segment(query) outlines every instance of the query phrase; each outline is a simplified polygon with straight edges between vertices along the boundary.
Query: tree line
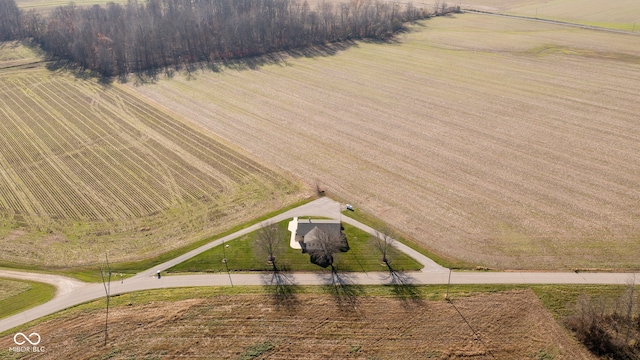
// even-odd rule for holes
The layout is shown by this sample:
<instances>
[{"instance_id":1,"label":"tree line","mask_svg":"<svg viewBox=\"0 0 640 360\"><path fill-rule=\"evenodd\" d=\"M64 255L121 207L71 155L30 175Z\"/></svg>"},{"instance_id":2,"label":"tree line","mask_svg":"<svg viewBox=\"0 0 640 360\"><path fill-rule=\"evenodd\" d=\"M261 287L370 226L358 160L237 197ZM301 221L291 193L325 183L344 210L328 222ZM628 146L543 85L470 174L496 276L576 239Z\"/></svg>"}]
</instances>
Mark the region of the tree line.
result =
<instances>
[{"instance_id":1,"label":"tree line","mask_svg":"<svg viewBox=\"0 0 640 360\"><path fill-rule=\"evenodd\" d=\"M403 23L428 17L429 13L413 6L375 0L351 0L347 3L322 2L313 8L306 1L288 0L148 0L144 2L130 0L125 4L109 3L105 6L79 7L72 4L57 8L45 17L33 11L25 13L18 9L14 0L0 0L0 27L2 40L32 38L46 51L55 57L70 60L85 68L91 69L108 76L203 61L211 61L261 55L267 53L347 40L364 38L385 39L402 29Z\"/></svg>"},{"instance_id":2,"label":"tree line","mask_svg":"<svg viewBox=\"0 0 640 360\"><path fill-rule=\"evenodd\" d=\"M578 299L575 309L565 320L568 327L574 331L577 337L591 352L600 357L608 359L631 360L640 359L640 298L634 276L627 284L625 291L615 296L591 296L584 294Z\"/></svg>"}]
</instances>

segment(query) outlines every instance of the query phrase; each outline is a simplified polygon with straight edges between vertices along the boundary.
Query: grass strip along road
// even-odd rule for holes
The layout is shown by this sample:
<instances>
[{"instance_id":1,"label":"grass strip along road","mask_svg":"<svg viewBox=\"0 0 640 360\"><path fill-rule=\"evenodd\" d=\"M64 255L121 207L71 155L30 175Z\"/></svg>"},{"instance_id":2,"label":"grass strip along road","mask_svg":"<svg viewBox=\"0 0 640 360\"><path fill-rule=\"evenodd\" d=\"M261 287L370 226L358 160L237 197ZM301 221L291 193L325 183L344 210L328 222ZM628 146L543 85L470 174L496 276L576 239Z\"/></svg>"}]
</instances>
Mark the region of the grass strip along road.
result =
<instances>
[{"instance_id":1,"label":"grass strip along road","mask_svg":"<svg viewBox=\"0 0 640 360\"><path fill-rule=\"evenodd\" d=\"M396 247L424 265L422 270L414 272L396 272L388 271L361 273L338 274L343 284L376 285L389 285L401 283L414 285L435 284L484 284L611 284L624 285L634 276L640 278L640 274L624 273L537 272L450 272L420 253L400 243L396 243ZM226 241L245 235L258 229L261 224L257 224L210 243L188 253L147 270L121 282L117 279L111 283L111 295L115 295L143 290L182 287L209 286L265 286L274 285L274 277L268 272L257 274L223 274L183 275L156 277L157 271L163 271ZM53 284L59 287L58 293L52 301L4 319L0 320L0 333L47 315L89 301L105 296L103 285L85 283L61 276L0 270L0 276L8 278L31 279ZM288 217L308 215L330 217L339 212L340 204L328 198L321 198L312 202L286 212L267 221L274 222L282 221ZM293 273L286 275L290 284L303 285L329 285L335 280L330 271L311 273ZM371 233L373 229L352 219L342 217L343 221Z\"/></svg>"}]
</instances>

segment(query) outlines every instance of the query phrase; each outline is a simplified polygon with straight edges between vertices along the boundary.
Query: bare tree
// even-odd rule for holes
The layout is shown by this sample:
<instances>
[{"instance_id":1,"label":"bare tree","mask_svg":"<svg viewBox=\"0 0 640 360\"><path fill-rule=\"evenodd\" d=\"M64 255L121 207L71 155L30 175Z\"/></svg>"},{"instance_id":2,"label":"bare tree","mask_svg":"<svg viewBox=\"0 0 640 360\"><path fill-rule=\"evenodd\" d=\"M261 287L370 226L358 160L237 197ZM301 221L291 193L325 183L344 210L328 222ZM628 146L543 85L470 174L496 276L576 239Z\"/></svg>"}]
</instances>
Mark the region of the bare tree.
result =
<instances>
[{"instance_id":1,"label":"bare tree","mask_svg":"<svg viewBox=\"0 0 640 360\"><path fill-rule=\"evenodd\" d=\"M625 292L612 298L603 296L592 297L584 294L578 299L574 313L566 318L567 325L575 332L577 338L593 353L601 357L620 359L640 359L640 349L635 345L640 343L640 321L633 322L633 308L637 301L633 282L629 282Z\"/></svg>"},{"instance_id":2,"label":"bare tree","mask_svg":"<svg viewBox=\"0 0 640 360\"><path fill-rule=\"evenodd\" d=\"M390 4L376 0L353 0L344 4L321 3L314 11L306 1L272 0L248 0L244 1L218 0L196 1L164 0L129 1L124 4L109 3L105 6L80 7L72 4L57 8L47 15L39 18L34 12L26 16L15 4L15 0L0 0L0 39L31 37L53 56L71 61L109 76L169 67L177 67L196 62L235 59L362 38L385 39L403 27L403 22L429 17L409 3L405 12L400 11L398 3Z\"/></svg>"},{"instance_id":3,"label":"bare tree","mask_svg":"<svg viewBox=\"0 0 640 360\"><path fill-rule=\"evenodd\" d=\"M441 15L445 15L446 14L449 12L447 3L443 1L441 4L440 13Z\"/></svg>"},{"instance_id":4,"label":"bare tree","mask_svg":"<svg viewBox=\"0 0 640 360\"><path fill-rule=\"evenodd\" d=\"M633 277L627 281L627 287L626 292L624 296L625 298L626 307L627 307L625 316L627 324L627 330L625 336L625 343L629 343L629 339L631 331L634 326L633 315L633 311L635 304L635 274L633 274Z\"/></svg>"},{"instance_id":5,"label":"bare tree","mask_svg":"<svg viewBox=\"0 0 640 360\"><path fill-rule=\"evenodd\" d=\"M2 0L0 3L0 41L18 39L22 32L22 11L19 9L14 0Z\"/></svg>"},{"instance_id":6,"label":"bare tree","mask_svg":"<svg viewBox=\"0 0 640 360\"><path fill-rule=\"evenodd\" d=\"M371 237L371 241L376 250L380 253L381 257L381 261L388 267L393 259L393 257L395 250L394 245L395 241L392 230L388 227L384 226L381 230L376 230L374 235Z\"/></svg>"},{"instance_id":7,"label":"bare tree","mask_svg":"<svg viewBox=\"0 0 640 360\"><path fill-rule=\"evenodd\" d=\"M286 239L287 235L283 228L279 227L277 224L269 223L264 223L258 231L255 243L255 250L257 255L263 257L273 266L275 271L277 268L276 263L277 259L283 252L284 243L283 240Z\"/></svg>"},{"instance_id":8,"label":"bare tree","mask_svg":"<svg viewBox=\"0 0 640 360\"><path fill-rule=\"evenodd\" d=\"M349 250L349 246L346 237L340 228L338 231L323 227L316 227L312 239L305 241L306 250L310 255L311 262L325 268L329 266L333 269L334 259L333 255L338 252L345 252Z\"/></svg>"}]
</instances>

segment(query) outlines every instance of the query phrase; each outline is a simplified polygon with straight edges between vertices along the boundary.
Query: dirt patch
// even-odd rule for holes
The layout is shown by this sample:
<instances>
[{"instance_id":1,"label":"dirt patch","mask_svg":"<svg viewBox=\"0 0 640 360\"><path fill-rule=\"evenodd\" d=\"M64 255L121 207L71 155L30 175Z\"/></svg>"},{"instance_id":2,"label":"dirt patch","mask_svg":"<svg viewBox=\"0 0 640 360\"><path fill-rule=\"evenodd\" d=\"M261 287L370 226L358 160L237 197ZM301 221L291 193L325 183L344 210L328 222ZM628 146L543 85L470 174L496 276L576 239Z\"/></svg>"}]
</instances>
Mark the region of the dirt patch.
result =
<instances>
[{"instance_id":1,"label":"dirt patch","mask_svg":"<svg viewBox=\"0 0 640 360\"><path fill-rule=\"evenodd\" d=\"M357 299L355 309L348 311L336 305L335 299L325 295L300 295L298 305L285 311L261 295L214 296L210 298L117 307L110 312L110 338L108 347L103 346L104 311L73 312L63 318L52 320L22 331L26 333L39 332L47 352L33 357L40 359L83 358L106 358L110 353L114 359L151 357L170 358L185 356L192 358L237 359L252 349L261 348L268 353L268 359L326 359L330 358L389 359L431 358L439 359L535 359L542 354L550 354L555 359L594 359L550 315L531 291L526 290L454 299L455 307L444 301L422 301L409 305L396 299L381 297L362 297ZM6 349L12 340L10 335L0 339L1 349Z\"/></svg>"}]
</instances>

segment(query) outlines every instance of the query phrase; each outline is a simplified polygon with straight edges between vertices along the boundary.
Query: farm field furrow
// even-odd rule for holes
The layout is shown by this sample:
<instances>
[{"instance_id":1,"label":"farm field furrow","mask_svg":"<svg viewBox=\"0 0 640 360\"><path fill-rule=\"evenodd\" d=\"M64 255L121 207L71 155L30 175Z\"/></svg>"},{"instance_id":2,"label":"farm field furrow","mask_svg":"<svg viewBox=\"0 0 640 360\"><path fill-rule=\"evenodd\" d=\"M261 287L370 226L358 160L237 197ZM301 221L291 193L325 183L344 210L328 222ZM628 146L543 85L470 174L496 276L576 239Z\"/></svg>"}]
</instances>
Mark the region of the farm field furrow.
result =
<instances>
[{"instance_id":1,"label":"farm field furrow","mask_svg":"<svg viewBox=\"0 0 640 360\"><path fill-rule=\"evenodd\" d=\"M108 250L110 261L129 261L157 255L176 248L283 206L302 197L300 184L280 170L261 165L243 153L183 122L180 117L153 108L126 91L89 80L74 79L71 75L37 67L29 69L0 69L0 84L3 90L0 97L0 213L7 236L0 237L0 245L5 251L0 257L0 262L63 267L92 264Z\"/></svg>"},{"instance_id":2,"label":"farm field furrow","mask_svg":"<svg viewBox=\"0 0 640 360\"><path fill-rule=\"evenodd\" d=\"M182 124L172 121L169 117L147 104L135 104L127 103L129 110L138 110L142 113L152 113L155 117L140 117L147 121L145 124L167 136L180 139L179 144L188 149L201 160L218 164L222 168L228 169L233 181L240 181L242 177L247 175L252 172L258 172L274 181L278 178L277 174L244 157L221 146L217 146L208 142L205 136ZM216 153L208 153L201 150L213 146ZM223 154L224 162L219 160ZM215 154L218 156L211 156Z\"/></svg>"},{"instance_id":3,"label":"farm field furrow","mask_svg":"<svg viewBox=\"0 0 640 360\"><path fill-rule=\"evenodd\" d=\"M518 359L541 358L543 354L556 359L596 359L563 329L530 290L477 295L455 299L452 306L449 302L420 299L402 299L380 296L364 296L353 299L343 299L329 295L293 294L288 304L278 304L268 295L219 295L214 293L184 300L121 304L110 309L109 351L114 354L136 357L160 354L170 357L233 359L241 358L258 344L269 343L271 348L261 357L272 359L325 359L329 358L386 359ZM105 338L99 328L103 322L103 310L94 302L81 309L73 309L30 327L28 331L39 333L47 342L47 352L37 358L46 359L63 356L68 358L101 356L106 351L101 342ZM0 339L1 344L12 341L9 335ZM125 295L128 300L136 295Z\"/></svg>"},{"instance_id":4,"label":"farm field furrow","mask_svg":"<svg viewBox=\"0 0 640 360\"><path fill-rule=\"evenodd\" d=\"M101 114L100 117L106 121L98 123L81 119L73 123L68 123L69 129L76 127L74 133L82 133L86 135L93 134L94 137L90 136L85 142L94 145L98 141L103 141L109 146L115 149L123 149L111 155L111 158L116 157L121 165L125 166L140 177L140 181L137 185L144 184L144 186L150 187L156 194L154 201L162 203L166 206L169 204L164 199L170 199L171 195L163 184L157 179L164 180L162 176L152 169L145 156L138 154L138 148L131 144L126 142L124 127L108 126L108 118ZM61 88L52 84L48 89L53 90L51 94L43 93L42 96L48 99L52 99L55 94L68 94L67 103L74 107L82 107L89 99L84 99L84 102L69 98L77 93L68 88ZM117 114L111 113L112 118L118 118ZM117 134L120 136L113 136L108 134ZM79 169L84 168L81 164ZM42 86L38 89L44 89Z\"/></svg>"},{"instance_id":5,"label":"farm field furrow","mask_svg":"<svg viewBox=\"0 0 640 360\"><path fill-rule=\"evenodd\" d=\"M49 127L45 119L41 118L33 122L34 126L30 128L36 133L38 138L46 144L42 147L47 147L54 155L49 158L61 172L72 179L71 181L74 185L79 187L79 192L83 197L81 200L75 199L80 204L85 201L87 206L91 208L92 214L89 216L91 219L108 218L109 214L104 210L104 204L92 197L86 195L89 189L83 186L83 182L72 170L75 164L66 163L64 158L60 158L54 154L64 154L66 145L69 150L70 148L68 143L61 145L59 140L61 139L60 135L56 129ZM23 122L31 117L22 117ZM55 134L53 137L48 134ZM99 216L95 214L100 214Z\"/></svg>"},{"instance_id":6,"label":"farm field furrow","mask_svg":"<svg viewBox=\"0 0 640 360\"><path fill-rule=\"evenodd\" d=\"M103 116L104 122L94 123L93 127L102 132L110 133L109 128L117 129L121 137L130 139L140 139L141 144L134 143L133 147L129 146L129 150L125 155L130 157L135 166L145 169L132 171L137 174L143 173L143 181L147 186L158 182L159 186L156 191L163 193L167 193L166 198L175 200L182 197L180 188L190 194L194 193L194 181L198 182L200 187L193 199L201 198L208 193L215 193L224 189L218 177L204 175L199 169L188 165L177 155L172 160L160 155L171 151L149 137L149 131L144 131L137 128L125 121L121 120L116 110L101 109L107 114ZM116 148L128 146L123 139L112 139L118 142ZM162 165L163 171L153 168ZM116 123L109 127L107 122ZM160 183L157 179L161 179L165 184ZM190 174L187 178L181 174Z\"/></svg>"},{"instance_id":7,"label":"farm field furrow","mask_svg":"<svg viewBox=\"0 0 640 360\"><path fill-rule=\"evenodd\" d=\"M90 121L87 117L79 118L72 112L67 110L73 108L66 102L57 102L50 97L46 103L55 106L59 106L61 109L60 114L63 119L75 120L79 123L86 121ZM116 161L111 158L106 158L104 152L99 149L96 151L92 152L92 164L107 164L107 167L96 167L102 171L108 171ZM34 116L39 116L39 121L34 121L33 124L47 120L41 116L41 112L34 110L38 108L37 95L34 94L34 101L28 104L25 103L25 108L31 109ZM124 186L113 186L125 190L131 187L129 180L122 176L115 174L115 184L122 185ZM139 215L144 212L143 207L133 203L129 205L137 208L134 212ZM34 151L39 155L45 155L47 151L35 149ZM65 181L58 182L59 186L70 186L69 182ZM15 93L11 98L14 99L23 99L23 97ZM28 144L31 142L25 139L23 143ZM60 214L59 217L63 218L64 214ZM36 141L42 138L36 137L35 140ZM72 214L69 218L75 218ZM77 204L83 204L81 202Z\"/></svg>"},{"instance_id":8,"label":"farm field furrow","mask_svg":"<svg viewBox=\"0 0 640 360\"><path fill-rule=\"evenodd\" d=\"M32 140L41 142L40 148L43 149L43 154L47 154L47 160L53 163L55 168L57 169L69 179L67 180L56 179L55 184L61 184L68 183L73 187L77 188L77 196L73 193L69 195L75 206L86 207L91 208L91 213L87 218L91 220L98 220L103 218L97 215L100 212L103 216L107 214L104 204L109 201L106 199L100 200L88 195L92 192L77 175L75 171L77 167L67 163L61 155L66 153L75 151L79 145L79 143L72 144L66 141L67 138L72 137L73 133L64 131L63 120L54 126L47 120L47 115L51 117L51 110L40 107L44 102L42 101L25 104L31 110L29 115L19 117L24 123L21 127L32 131L36 135ZM33 92L29 92L28 94L40 100L40 98ZM18 94L14 94L14 98L20 98Z\"/></svg>"},{"instance_id":9,"label":"farm field furrow","mask_svg":"<svg viewBox=\"0 0 640 360\"><path fill-rule=\"evenodd\" d=\"M420 22L392 44L359 43L333 56L304 58L285 57L279 64L267 64L255 70L223 69L220 73L202 72L128 88L179 113L271 163L280 165L311 185L318 184L326 190L393 225L403 233L440 254L483 266L499 268L638 268L640 248L640 157L640 126L638 122L640 83L640 53L636 36L587 30L506 18L466 14Z\"/></svg>"},{"instance_id":10,"label":"farm field furrow","mask_svg":"<svg viewBox=\"0 0 640 360\"><path fill-rule=\"evenodd\" d=\"M225 170L219 177L229 177L228 183L236 182L241 180L243 175L239 168L232 165L228 166L217 157L209 157L201 151L202 146L195 146L192 142L193 139L185 136L183 132L172 128L171 126L163 127L153 127L159 124L156 122L147 122L144 124L157 131L162 136L176 139L176 143L191 153L199 159L215 164L217 169ZM128 109L138 116L146 114L152 109L141 109L137 108L131 104L127 104ZM229 162L233 161L233 158L228 158Z\"/></svg>"},{"instance_id":11,"label":"farm field furrow","mask_svg":"<svg viewBox=\"0 0 640 360\"><path fill-rule=\"evenodd\" d=\"M101 162L111 164L111 167L118 167L126 169L131 176L124 175L124 179L135 183L124 188L133 188L144 189L147 196L145 212L157 211L171 204L163 200L170 196L166 188L156 181L156 171L152 174L144 173L141 167L146 161L140 157L132 159L136 149L132 142L123 140L124 134L121 127L108 126L108 119L95 113L91 115L87 114L77 115L63 112L64 119L74 119L73 123L78 130L89 137L89 151L98 142L103 142L106 148L116 149L117 150L100 153L92 150L92 154L101 158ZM82 108L93 100L87 97L81 101L74 97L78 92L68 88L56 88L57 83L46 88L51 91L45 94L50 101L57 97L56 93L64 93L69 94L63 103L57 103L64 108ZM95 116L103 121L92 120ZM45 87L38 87L39 90ZM155 183L156 187L151 185ZM116 114L112 115L117 118Z\"/></svg>"}]
</instances>

